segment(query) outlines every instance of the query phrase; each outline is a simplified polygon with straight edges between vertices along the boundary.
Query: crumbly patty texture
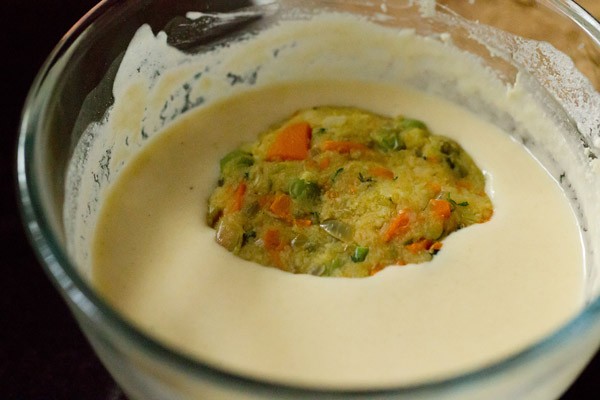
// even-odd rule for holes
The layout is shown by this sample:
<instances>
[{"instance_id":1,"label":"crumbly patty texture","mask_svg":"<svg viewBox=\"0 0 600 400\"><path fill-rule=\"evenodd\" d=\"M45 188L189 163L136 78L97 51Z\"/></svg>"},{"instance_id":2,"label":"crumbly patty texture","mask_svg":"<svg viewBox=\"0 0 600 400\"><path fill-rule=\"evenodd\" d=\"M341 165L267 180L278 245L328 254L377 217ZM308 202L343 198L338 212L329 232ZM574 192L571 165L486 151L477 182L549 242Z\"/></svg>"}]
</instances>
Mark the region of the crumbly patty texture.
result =
<instances>
[{"instance_id":1,"label":"crumbly patty texture","mask_svg":"<svg viewBox=\"0 0 600 400\"><path fill-rule=\"evenodd\" d=\"M431 133L423 122L402 117L389 118L355 108L319 107L300 111L284 122L261 134L256 142L244 145L223 157L220 163L220 179L209 200L207 223L215 229L217 242L241 258L293 273L303 273L321 276L362 277L372 275L388 266L427 262L442 249L442 240L456 230L489 220L493 213L493 206L485 191L485 180L481 171L461 146L451 139Z\"/></svg>"}]
</instances>

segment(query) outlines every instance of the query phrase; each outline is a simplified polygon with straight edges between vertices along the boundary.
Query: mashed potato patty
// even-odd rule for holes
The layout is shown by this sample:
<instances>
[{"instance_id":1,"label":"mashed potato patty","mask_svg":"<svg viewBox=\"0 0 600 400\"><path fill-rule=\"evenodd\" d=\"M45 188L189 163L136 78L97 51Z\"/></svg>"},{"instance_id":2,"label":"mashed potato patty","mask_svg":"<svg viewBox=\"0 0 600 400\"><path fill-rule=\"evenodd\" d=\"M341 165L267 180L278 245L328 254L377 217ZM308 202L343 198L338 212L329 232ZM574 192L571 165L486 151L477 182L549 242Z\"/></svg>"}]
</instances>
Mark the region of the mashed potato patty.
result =
<instances>
[{"instance_id":1,"label":"mashed potato patty","mask_svg":"<svg viewBox=\"0 0 600 400\"><path fill-rule=\"evenodd\" d=\"M242 258L289 272L327 276L364 277L374 274L387 266L426 262L442 249L442 240L458 229L489 220L493 212L492 204L486 193L484 176L468 154L454 140L431 133L423 122L402 117L389 118L354 108L319 107L300 111L284 122L261 134L257 142L244 145L221 158L219 183L209 199L208 224L215 228L218 243Z\"/></svg>"}]
</instances>

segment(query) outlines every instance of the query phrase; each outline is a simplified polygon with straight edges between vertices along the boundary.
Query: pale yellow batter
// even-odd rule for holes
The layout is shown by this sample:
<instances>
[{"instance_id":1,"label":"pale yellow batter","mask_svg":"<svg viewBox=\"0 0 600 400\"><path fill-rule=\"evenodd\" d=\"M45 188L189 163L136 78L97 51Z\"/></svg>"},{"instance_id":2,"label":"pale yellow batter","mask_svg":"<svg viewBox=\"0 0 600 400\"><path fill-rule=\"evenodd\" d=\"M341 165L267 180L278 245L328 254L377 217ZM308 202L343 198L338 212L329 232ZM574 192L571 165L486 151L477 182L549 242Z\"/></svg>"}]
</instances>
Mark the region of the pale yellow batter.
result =
<instances>
[{"instance_id":1,"label":"pale yellow batter","mask_svg":"<svg viewBox=\"0 0 600 400\"><path fill-rule=\"evenodd\" d=\"M352 81L310 82L268 87L238 95L182 117L158 136L123 170L102 205L92 248L93 282L110 303L140 327L169 344L210 363L251 376L297 384L347 388L382 387L459 373L492 362L528 345L555 329L581 307L583 272L582 247L575 218L563 193L540 165L523 148L498 129L449 102L399 87ZM406 114L425 121L432 130L457 140L486 174L487 189L496 209L490 222L459 231L445 241L444 250L431 263L387 269L372 277L358 280L293 275L251 264L237 258L215 242L213 230L205 224L206 200L218 175L218 159L242 142L254 140L256 134L300 108L330 104L359 107L386 115Z\"/></svg>"}]
</instances>

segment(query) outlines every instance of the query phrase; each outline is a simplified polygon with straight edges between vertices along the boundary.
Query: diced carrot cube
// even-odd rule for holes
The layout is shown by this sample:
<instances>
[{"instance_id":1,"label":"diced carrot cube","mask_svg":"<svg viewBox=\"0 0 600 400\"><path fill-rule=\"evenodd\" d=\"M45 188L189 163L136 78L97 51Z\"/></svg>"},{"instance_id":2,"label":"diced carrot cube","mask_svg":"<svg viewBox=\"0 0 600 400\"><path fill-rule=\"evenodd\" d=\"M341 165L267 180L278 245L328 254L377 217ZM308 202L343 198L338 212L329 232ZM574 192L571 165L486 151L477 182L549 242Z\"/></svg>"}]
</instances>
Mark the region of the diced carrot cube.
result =
<instances>
[{"instance_id":1,"label":"diced carrot cube","mask_svg":"<svg viewBox=\"0 0 600 400\"><path fill-rule=\"evenodd\" d=\"M450 218L452 209L450 202L446 200L440 199L431 199L429 203L431 208L435 215L444 220Z\"/></svg>"},{"instance_id":2,"label":"diced carrot cube","mask_svg":"<svg viewBox=\"0 0 600 400\"><path fill-rule=\"evenodd\" d=\"M281 243L280 234L278 230L276 229L268 229L265 233L263 237L263 239L264 245L267 250L279 250L281 247Z\"/></svg>"},{"instance_id":3,"label":"diced carrot cube","mask_svg":"<svg viewBox=\"0 0 600 400\"><path fill-rule=\"evenodd\" d=\"M307 158L309 154L310 143L312 131L311 126L305 122L300 122L284 127L277 135L274 141L268 149L266 157L267 161L303 160Z\"/></svg>"},{"instance_id":4,"label":"diced carrot cube","mask_svg":"<svg viewBox=\"0 0 600 400\"><path fill-rule=\"evenodd\" d=\"M284 219L290 219L291 215L291 206L292 202L291 197L287 195L282 193L278 193L275 197L269 208L270 211L278 217Z\"/></svg>"},{"instance_id":5,"label":"diced carrot cube","mask_svg":"<svg viewBox=\"0 0 600 400\"><path fill-rule=\"evenodd\" d=\"M427 250L431 247L433 243L431 240L427 239L423 239L416 242L414 242L406 246L406 247L411 253L416 254L422 251Z\"/></svg>"},{"instance_id":6,"label":"diced carrot cube","mask_svg":"<svg viewBox=\"0 0 600 400\"><path fill-rule=\"evenodd\" d=\"M246 183L241 181L235 190L232 197L229 202L225 208L224 213L228 214L240 211L242 207L247 187Z\"/></svg>"},{"instance_id":7,"label":"diced carrot cube","mask_svg":"<svg viewBox=\"0 0 600 400\"><path fill-rule=\"evenodd\" d=\"M383 240L388 243L393 237L399 234L403 233L407 231L410 225L410 213L405 210L401 210L390 222L385 230L383 236Z\"/></svg>"},{"instance_id":8,"label":"diced carrot cube","mask_svg":"<svg viewBox=\"0 0 600 400\"><path fill-rule=\"evenodd\" d=\"M327 140L323 142L321 147L323 151L332 151L340 153L348 153L352 151L364 151L369 150L367 146L361 143L354 142L348 141L337 141Z\"/></svg>"},{"instance_id":9,"label":"diced carrot cube","mask_svg":"<svg viewBox=\"0 0 600 400\"><path fill-rule=\"evenodd\" d=\"M380 166L374 166L370 168L369 169L369 174L373 176L385 179L390 179L390 180L394 179L395 175L394 172L387 168Z\"/></svg>"}]
</instances>

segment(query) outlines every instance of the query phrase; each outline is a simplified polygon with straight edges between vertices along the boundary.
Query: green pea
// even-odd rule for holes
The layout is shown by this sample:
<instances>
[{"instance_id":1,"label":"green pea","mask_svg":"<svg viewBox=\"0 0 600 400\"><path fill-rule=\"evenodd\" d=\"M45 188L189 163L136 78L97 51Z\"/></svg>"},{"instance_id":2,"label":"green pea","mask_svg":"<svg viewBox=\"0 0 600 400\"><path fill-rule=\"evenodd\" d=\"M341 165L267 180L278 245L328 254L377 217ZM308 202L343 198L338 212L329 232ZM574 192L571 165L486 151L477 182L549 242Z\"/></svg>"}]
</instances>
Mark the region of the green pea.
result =
<instances>
[{"instance_id":1,"label":"green pea","mask_svg":"<svg viewBox=\"0 0 600 400\"><path fill-rule=\"evenodd\" d=\"M302 199L311 200L315 200L320 196L321 190L318 184L314 182L307 181L302 179L294 179L290 185L289 189L289 193L292 198L302 200Z\"/></svg>"},{"instance_id":2,"label":"green pea","mask_svg":"<svg viewBox=\"0 0 600 400\"><path fill-rule=\"evenodd\" d=\"M413 119L403 119L401 123L401 126L402 130L407 130L417 128L425 130L427 129L426 125L422 121Z\"/></svg>"},{"instance_id":3,"label":"green pea","mask_svg":"<svg viewBox=\"0 0 600 400\"><path fill-rule=\"evenodd\" d=\"M406 147L403 141L397 131L389 127L385 127L375 132L372 136L377 146L382 149L386 151L390 151L401 150Z\"/></svg>"},{"instance_id":4,"label":"green pea","mask_svg":"<svg viewBox=\"0 0 600 400\"><path fill-rule=\"evenodd\" d=\"M352 261L356 263L365 261L366 258L369 252L369 248L367 247L357 246L354 251L354 252L351 256Z\"/></svg>"},{"instance_id":5,"label":"green pea","mask_svg":"<svg viewBox=\"0 0 600 400\"><path fill-rule=\"evenodd\" d=\"M226 169L231 167L235 168L242 167L248 167L254 165L254 159L252 154L241 150L234 150L223 157L220 161L220 169L221 173L224 173Z\"/></svg>"}]
</instances>

